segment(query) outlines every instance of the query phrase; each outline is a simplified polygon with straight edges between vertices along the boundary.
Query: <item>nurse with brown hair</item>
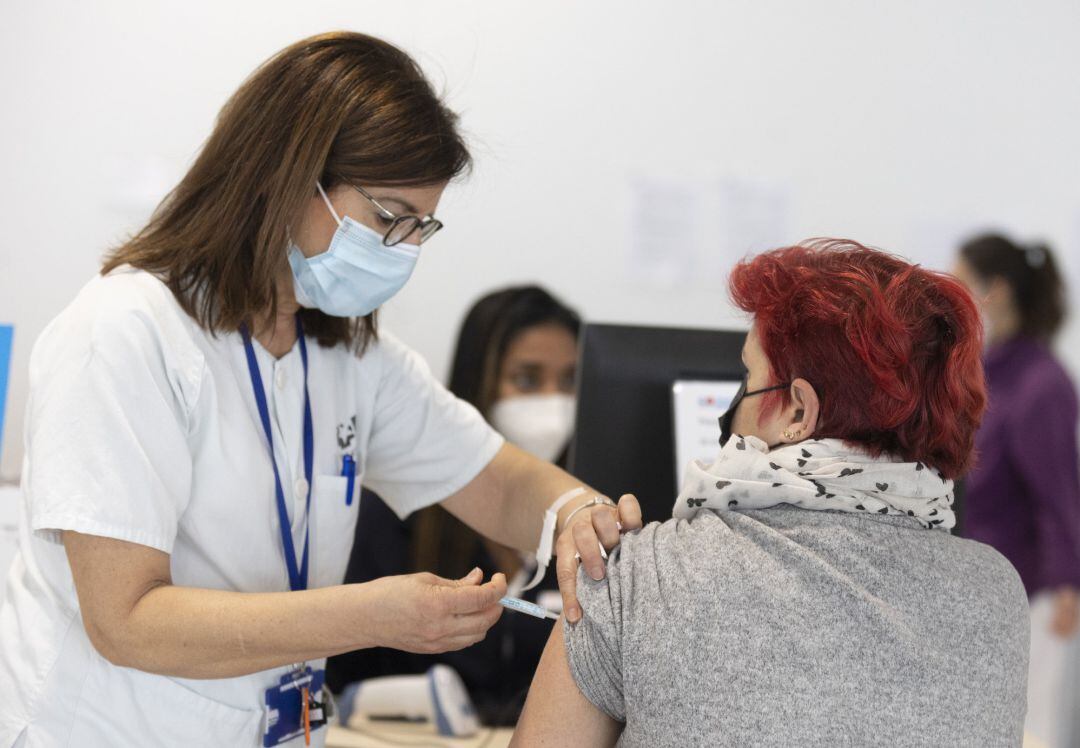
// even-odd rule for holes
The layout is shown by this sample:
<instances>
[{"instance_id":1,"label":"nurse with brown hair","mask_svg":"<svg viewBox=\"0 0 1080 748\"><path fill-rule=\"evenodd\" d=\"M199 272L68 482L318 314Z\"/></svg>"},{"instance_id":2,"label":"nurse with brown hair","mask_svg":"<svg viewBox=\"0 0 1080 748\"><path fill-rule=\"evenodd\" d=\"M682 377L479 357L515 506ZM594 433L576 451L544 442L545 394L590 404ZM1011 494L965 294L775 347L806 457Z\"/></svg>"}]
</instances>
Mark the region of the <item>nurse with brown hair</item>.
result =
<instances>
[{"instance_id":1,"label":"nurse with brown hair","mask_svg":"<svg viewBox=\"0 0 1080 748\"><path fill-rule=\"evenodd\" d=\"M641 524L635 501L598 498L567 473L505 442L474 409L442 388L416 354L376 326L376 309L403 286L443 223L434 217L444 187L470 163L455 121L414 62L396 47L362 34L336 33L304 39L270 58L234 93L188 172L141 230L109 254L102 271L41 334L31 357L20 545L0 613L0 746L239 745L322 744L329 715L322 668L327 655L379 645L422 653L463 648L481 639L499 616L507 582L499 573L485 583L478 568L458 580L417 573L342 586L355 527L360 483L377 491L401 516L437 502L482 535L525 551L554 536L572 610L575 552L597 574L600 541L611 548L623 529Z\"/></svg>"}]
</instances>

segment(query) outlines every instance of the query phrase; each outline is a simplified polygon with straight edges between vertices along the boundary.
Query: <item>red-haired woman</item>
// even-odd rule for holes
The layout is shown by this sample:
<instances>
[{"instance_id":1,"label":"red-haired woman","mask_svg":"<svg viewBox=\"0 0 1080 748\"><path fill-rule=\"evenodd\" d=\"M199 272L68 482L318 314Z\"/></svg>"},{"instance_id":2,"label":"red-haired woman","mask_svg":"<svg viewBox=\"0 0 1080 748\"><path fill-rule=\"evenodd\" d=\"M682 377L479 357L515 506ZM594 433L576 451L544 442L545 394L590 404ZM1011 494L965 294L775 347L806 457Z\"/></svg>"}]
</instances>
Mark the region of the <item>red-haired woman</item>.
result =
<instances>
[{"instance_id":1,"label":"red-haired woman","mask_svg":"<svg viewBox=\"0 0 1080 748\"><path fill-rule=\"evenodd\" d=\"M1019 745L1022 736L1027 655L1027 604L1020 578L1005 559L988 546L951 536L953 481L967 470L984 405L980 318L970 297L959 282L850 241L826 240L765 253L738 265L729 280L735 303L754 317L744 349L746 384L723 423L723 445L713 464L690 464L671 520L626 536L611 556L606 580L580 579L579 594L585 614L578 624L557 626L548 644L515 739L522 745L601 746L774 745Z\"/></svg>"}]
</instances>

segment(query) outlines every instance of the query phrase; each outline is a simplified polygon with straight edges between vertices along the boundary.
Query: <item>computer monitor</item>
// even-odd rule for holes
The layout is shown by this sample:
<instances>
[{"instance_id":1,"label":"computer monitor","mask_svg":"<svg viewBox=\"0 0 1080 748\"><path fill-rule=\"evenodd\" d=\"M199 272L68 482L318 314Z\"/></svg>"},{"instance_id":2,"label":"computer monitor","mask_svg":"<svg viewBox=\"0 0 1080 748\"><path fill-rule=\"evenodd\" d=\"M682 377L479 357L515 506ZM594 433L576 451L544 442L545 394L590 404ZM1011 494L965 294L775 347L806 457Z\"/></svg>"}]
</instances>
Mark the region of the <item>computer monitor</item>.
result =
<instances>
[{"instance_id":1,"label":"computer monitor","mask_svg":"<svg viewBox=\"0 0 1080 748\"><path fill-rule=\"evenodd\" d=\"M616 500L622 493L634 493L641 503L645 521L670 519L684 465L676 464L687 455L714 457L719 448L719 419L744 376L741 353L746 332L715 330L588 324L582 329L578 375L578 398L575 435L570 449L568 467L573 474ZM676 398L680 403L680 443L676 449Z\"/></svg>"}]
</instances>

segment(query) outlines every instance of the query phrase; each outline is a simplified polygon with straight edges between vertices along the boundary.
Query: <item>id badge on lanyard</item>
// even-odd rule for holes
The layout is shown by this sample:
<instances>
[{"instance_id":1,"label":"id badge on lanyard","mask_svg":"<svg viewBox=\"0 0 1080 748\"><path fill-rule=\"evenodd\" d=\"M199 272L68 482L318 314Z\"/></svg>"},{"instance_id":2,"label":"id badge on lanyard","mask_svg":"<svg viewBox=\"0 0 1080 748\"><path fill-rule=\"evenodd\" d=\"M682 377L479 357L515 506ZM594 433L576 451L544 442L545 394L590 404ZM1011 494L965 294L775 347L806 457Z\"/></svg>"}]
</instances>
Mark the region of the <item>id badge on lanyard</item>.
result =
<instances>
[{"instance_id":1,"label":"id badge on lanyard","mask_svg":"<svg viewBox=\"0 0 1080 748\"><path fill-rule=\"evenodd\" d=\"M327 724L333 715L333 700L325 686L325 671L304 666L283 675L278 685L270 688L265 693L266 727L263 738L263 748L270 748L303 736L306 744L310 745L311 732Z\"/></svg>"},{"instance_id":2,"label":"id badge on lanyard","mask_svg":"<svg viewBox=\"0 0 1080 748\"><path fill-rule=\"evenodd\" d=\"M245 324L241 329L252 386L274 473L276 503L283 550L291 591L307 589L309 548L309 526L313 465L313 425L308 387L308 358L302 323L297 315L296 328L304 375L303 456L307 493L305 498L304 539L301 560L297 559L283 488L275 458L269 408L251 337ZM279 684L265 691L266 723L263 740L263 746L275 746L303 735L309 745L311 732L327 723L332 702L325 688L325 672L302 664L280 678Z\"/></svg>"}]
</instances>

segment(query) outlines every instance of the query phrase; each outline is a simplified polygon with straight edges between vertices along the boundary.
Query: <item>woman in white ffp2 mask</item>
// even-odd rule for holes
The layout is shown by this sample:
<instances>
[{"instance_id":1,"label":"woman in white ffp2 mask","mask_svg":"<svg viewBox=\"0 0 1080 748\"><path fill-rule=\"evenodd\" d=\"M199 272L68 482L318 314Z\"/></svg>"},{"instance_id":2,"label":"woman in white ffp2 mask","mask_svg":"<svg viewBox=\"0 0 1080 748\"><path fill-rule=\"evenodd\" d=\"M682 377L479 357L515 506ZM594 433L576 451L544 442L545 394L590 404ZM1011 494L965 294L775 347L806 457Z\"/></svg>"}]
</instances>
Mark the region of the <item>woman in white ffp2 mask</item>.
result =
<instances>
[{"instance_id":1,"label":"woman in white ffp2 mask","mask_svg":"<svg viewBox=\"0 0 1080 748\"><path fill-rule=\"evenodd\" d=\"M540 458L553 463L565 449L573 428L575 401L574 396L558 390L551 392L533 392L527 390L521 394L516 393L500 399L493 407L489 417L491 424L511 442ZM530 388L542 386L540 382L533 382L533 374L523 372L520 379ZM510 386L517 387L519 383L511 381Z\"/></svg>"},{"instance_id":2,"label":"woman in white ffp2 mask","mask_svg":"<svg viewBox=\"0 0 1080 748\"><path fill-rule=\"evenodd\" d=\"M477 301L467 314L459 334L449 385L451 392L475 406L496 429L517 446L547 461L561 464L573 432L579 315L537 285L509 288L489 294Z\"/></svg>"},{"instance_id":3,"label":"woman in white ffp2 mask","mask_svg":"<svg viewBox=\"0 0 1080 748\"><path fill-rule=\"evenodd\" d=\"M554 321L523 329L509 344L499 363L499 378L497 382L497 398L487 413L488 421L510 441L546 461L554 462L564 453L572 433L575 411L574 382L577 354L576 337L566 328Z\"/></svg>"},{"instance_id":4,"label":"woman in white ffp2 mask","mask_svg":"<svg viewBox=\"0 0 1080 748\"><path fill-rule=\"evenodd\" d=\"M466 315L458 337L449 384L452 393L475 406L509 441L547 461L562 462L572 435L575 403L573 394L580 320L577 314L538 286L523 286L496 291L478 300ZM327 682L337 691L354 681L384 675L425 672L433 664L448 664L460 674L485 725L514 725L551 626L545 622L525 616L502 616L484 640L460 652L421 656L387 650L362 650L330 659ZM421 510L402 523L375 495L365 494L346 583L380 576L425 571L441 574L463 568L462 576L475 566L505 573L512 589L516 578L525 581L532 570L518 552L484 538L438 506ZM538 587L519 595L557 609L560 604L553 570ZM406 553L392 550L407 545Z\"/></svg>"}]
</instances>

